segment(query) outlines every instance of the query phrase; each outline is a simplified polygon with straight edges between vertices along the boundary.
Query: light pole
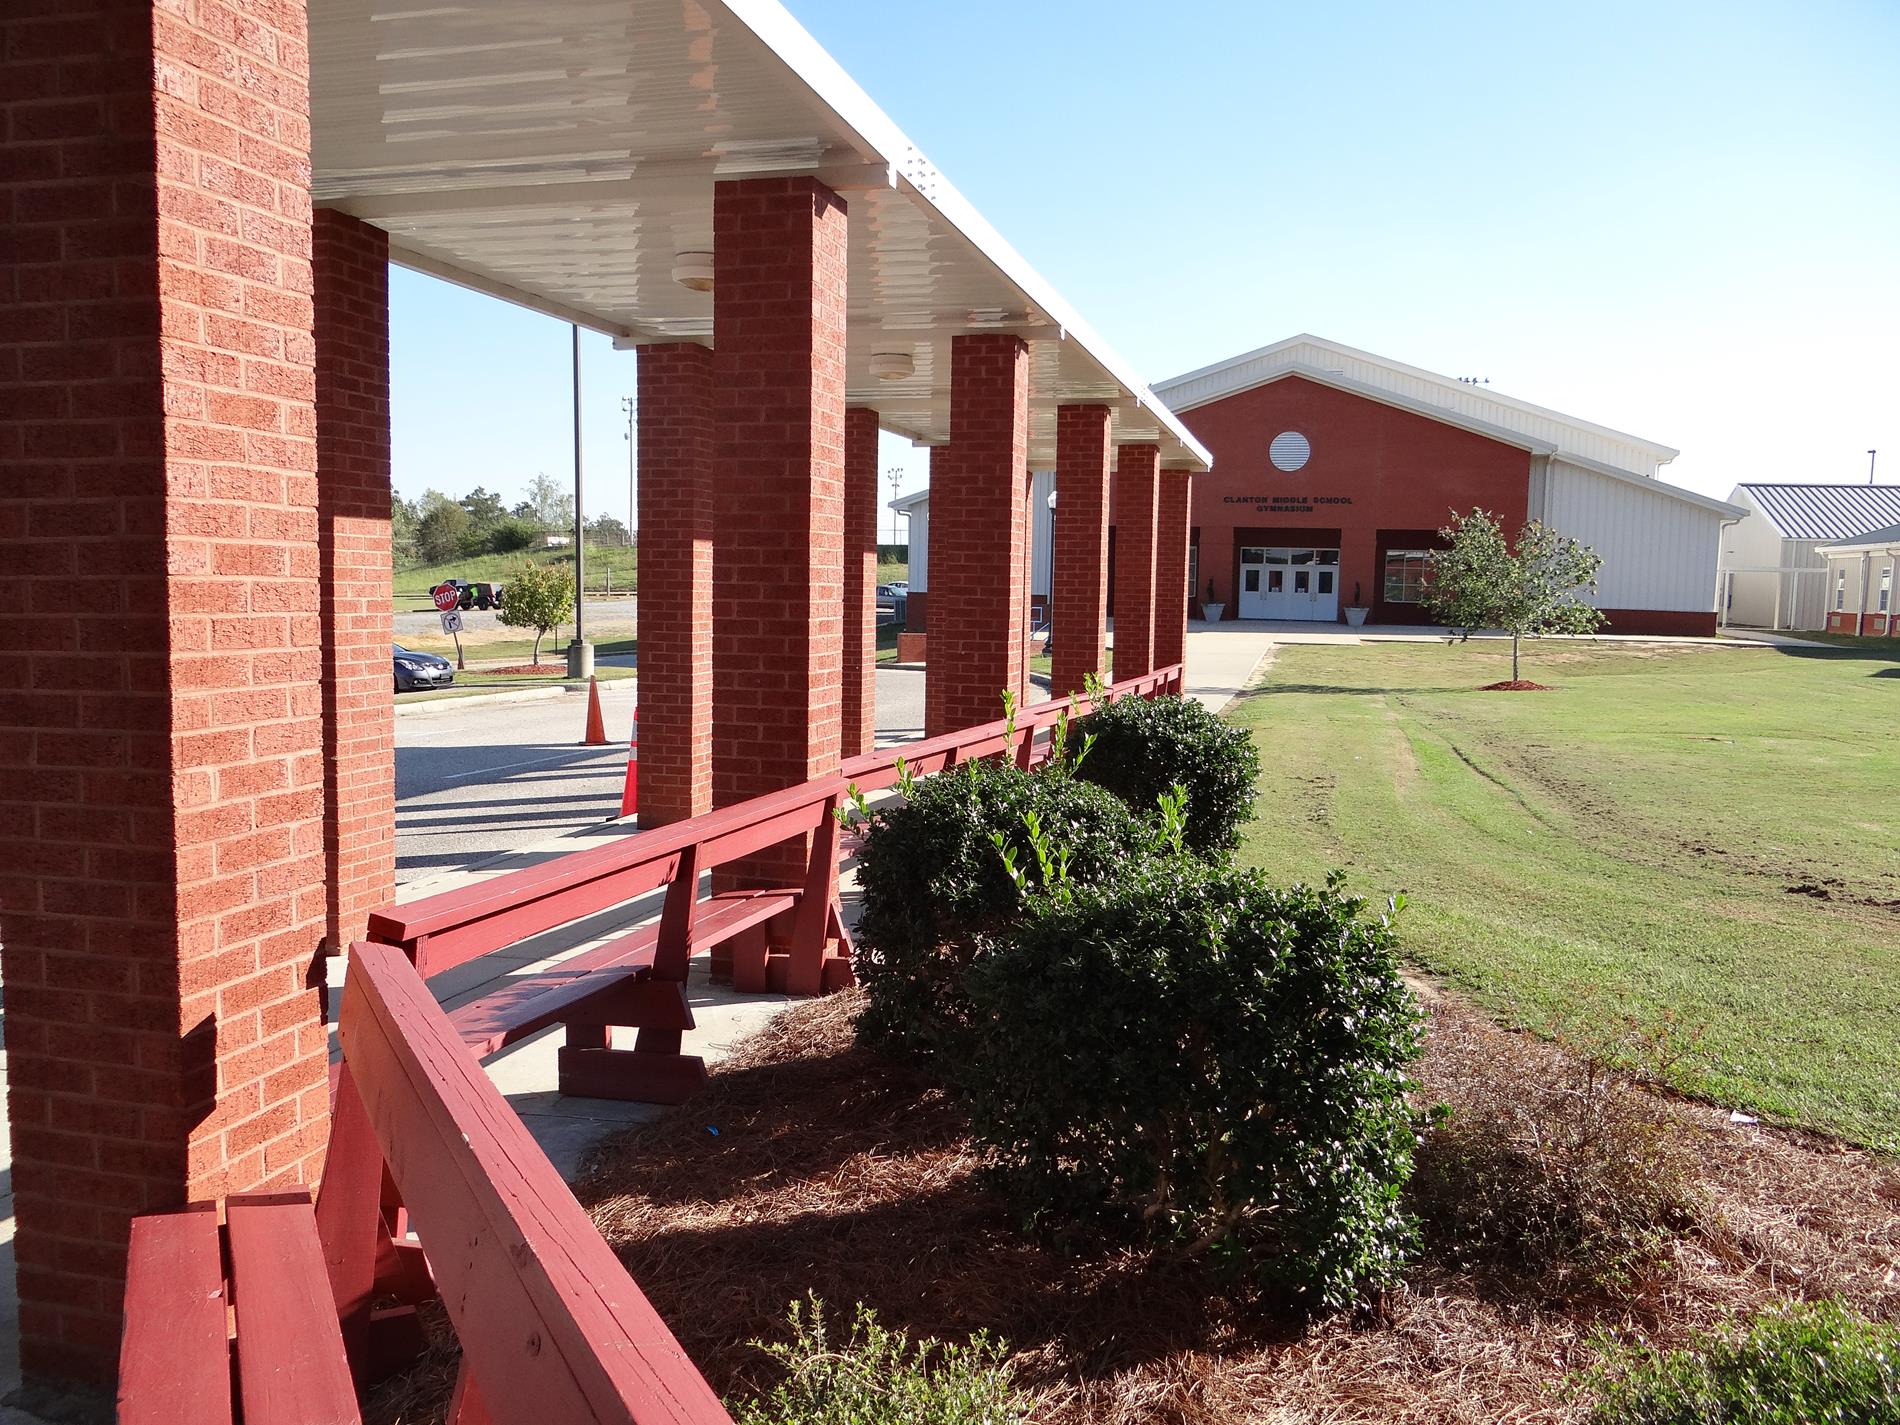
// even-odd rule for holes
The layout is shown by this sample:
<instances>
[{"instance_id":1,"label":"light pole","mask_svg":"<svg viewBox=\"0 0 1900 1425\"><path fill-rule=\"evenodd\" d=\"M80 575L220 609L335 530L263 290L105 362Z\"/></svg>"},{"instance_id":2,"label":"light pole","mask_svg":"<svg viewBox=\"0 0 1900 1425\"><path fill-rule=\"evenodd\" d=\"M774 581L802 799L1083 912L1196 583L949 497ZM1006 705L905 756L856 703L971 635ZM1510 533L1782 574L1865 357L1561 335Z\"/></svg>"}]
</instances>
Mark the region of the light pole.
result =
<instances>
[{"instance_id":1,"label":"light pole","mask_svg":"<svg viewBox=\"0 0 1900 1425\"><path fill-rule=\"evenodd\" d=\"M1867 452L1870 456L1868 485L1872 486L1875 481L1875 469L1877 454L1877 449L1869 449Z\"/></svg>"},{"instance_id":2,"label":"light pole","mask_svg":"<svg viewBox=\"0 0 1900 1425\"><path fill-rule=\"evenodd\" d=\"M1056 541L1058 490L1052 488L1047 499L1050 518L1048 606L1047 610L1049 633L1045 640L1044 655L1050 656L1053 646L1056 576Z\"/></svg>"},{"instance_id":3,"label":"light pole","mask_svg":"<svg viewBox=\"0 0 1900 1425\"><path fill-rule=\"evenodd\" d=\"M635 438L636 400L634 396L628 395L621 398L622 407L627 419L627 429L624 437L628 444L629 518L627 525L630 546L636 525L636 442Z\"/></svg>"},{"instance_id":4,"label":"light pole","mask_svg":"<svg viewBox=\"0 0 1900 1425\"><path fill-rule=\"evenodd\" d=\"M892 501L896 500L903 473L902 467L894 466L888 468L886 473L892 493ZM893 507L892 515L893 523L892 546L899 544L898 531L899 512Z\"/></svg>"}]
</instances>

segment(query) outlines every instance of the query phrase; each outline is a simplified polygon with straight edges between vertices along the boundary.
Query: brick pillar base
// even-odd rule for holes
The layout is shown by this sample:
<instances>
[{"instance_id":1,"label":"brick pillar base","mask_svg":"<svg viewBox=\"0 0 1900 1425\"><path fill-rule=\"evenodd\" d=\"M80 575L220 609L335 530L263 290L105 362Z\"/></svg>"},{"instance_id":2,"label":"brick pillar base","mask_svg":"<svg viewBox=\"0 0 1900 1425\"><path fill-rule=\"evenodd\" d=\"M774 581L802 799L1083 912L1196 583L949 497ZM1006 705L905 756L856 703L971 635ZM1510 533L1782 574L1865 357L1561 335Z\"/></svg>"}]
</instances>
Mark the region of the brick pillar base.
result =
<instances>
[{"instance_id":1,"label":"brick pillar base","mask_svg":"<svg viewBox=\"0 0 1900 1425\"><path fill-rule=\"evenodd\" d=\"M1185 662L1191 473L1184 470L1163 470L1159 478L1155 567L1155 605L1152 666L1162 667Z\"/></svg>"},{"instance_id":2,"label":"brick pillar base","mask_svg":"<svg viewBox=\"0 0 1900 1425\"><path fill-rule=\"evenodd\" d=\"M860 406L846 412L843 531L845 552L843 577L841 751L844 757L863 755L874 749L876 718L876 598L879 428L877 411Z\"/></svg>"},{"instance_id":3,"label":"brick pillar base","mask_svg":"<svg viewBox=\"0 0 1900 1425\"><path fill-rule=\"evenodd\" d=\"M306 1180L319 1161L327 1128L326 1034L311 977L326 921L305 15L300 0L234 11L133 0L74 0L62 5L0 6L0 232L0 288L9 298L0 352L0 888L22 1365L29 1382L113 1378L129 1217L224 1193Z\"/></svg>"},{"instance_id":4,"label":"brick pillar base","mask_svg":"<svg viewBox=\"0 0 1900 1425\"><path fill-rule=\"evenodd\" d=\"M365 935L367 915L393 901L395 887L393 690L390 666L391 482L389 379L388 239L380 229L327 209L313 215L314 341L324 725L325 851L328 887L326 942L334 952Z\"/></svg>"},{"instance_id":5,"label":"brick pillar base","mask_svg":"<svg viewBox=\"0 0 1900 1425\"><path fill-rule=\"evenodd\" d=\"M717 183L714 194L714 400L715 434L713 690L713 801L718 807L836 772L840 761L844 454L846 211L843 201L813 179L773 178ZM733 869L733 878L780 882L802 873L806 850L795 841Z\"/></svg>"},{"instance_id":6,"label":"brick pillar base","mask_svg":"<svg viewBox=\"0 0 1900 1425\"><path fill-rule=\"evenodd\" d=\"M1027 624L1027 347L1013 334L958 335L952 339L951 442L932 451L929 569L931 616L926 682L926 734L932 736L1002 717L1001 693L1007 688L1023 702Z\"/></svg>"},{"instance_id":7,"label":"brick pillar base","mask_svg":"<svg viewBox=\"0 0 1900 1425\"><path fill-rule=\"evenodd\" d=\"M713 352L692 342L643 346L637 359L639 645L639 825L653 827L703 814L712 807Z\"/></svg>"},{"instance_id":8,"label":"brick pillar base","mask_svg":"<svg viewBox=\"0 0 1900 1425\"><path fill-rule=\"evenodd\" d=\"M1104 671L1106 639L1109 486L1111 457L1109 408L1102 405L1064 405L1057 409L1057 503L1054 540L1052 691L1058 699L1083 690L1090 675Z\"/></svg>"},{"instance_id":9,"label":"brick pillar base","mask_svg":"<svg viewBox=\"0 0 1900 1425\"><path fill-rule=\"evenodd\" d=\"M1113 486L1116 561L1114 596L1114 676L1119 681L1151 671L1155 665L1156 534L1158 510L1158 447L1147 443L1119 447Z\"/></svg>"}]
</instances>

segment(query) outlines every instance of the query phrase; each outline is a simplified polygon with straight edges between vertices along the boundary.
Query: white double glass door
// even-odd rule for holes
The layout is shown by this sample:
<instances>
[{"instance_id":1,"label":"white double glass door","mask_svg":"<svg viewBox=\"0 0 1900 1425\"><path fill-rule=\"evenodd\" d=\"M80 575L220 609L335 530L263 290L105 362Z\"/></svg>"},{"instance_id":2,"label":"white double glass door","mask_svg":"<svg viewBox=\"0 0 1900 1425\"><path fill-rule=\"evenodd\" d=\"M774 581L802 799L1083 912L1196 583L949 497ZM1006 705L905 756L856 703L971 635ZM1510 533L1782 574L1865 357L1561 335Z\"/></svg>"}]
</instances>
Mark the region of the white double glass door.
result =
<instances>
[{"instance_id":1,"label":"white double glass door","mask_svg":"<svg viewBox=\"0 0 1900 1425\"><path fill-rule=\"evenodd\" d=\"M1243 547L1240 551L1240 587L1237 613L1241 618L1308 621L1337 621L1339 550L1290 547Z\"/></svg>"}]
</instances>

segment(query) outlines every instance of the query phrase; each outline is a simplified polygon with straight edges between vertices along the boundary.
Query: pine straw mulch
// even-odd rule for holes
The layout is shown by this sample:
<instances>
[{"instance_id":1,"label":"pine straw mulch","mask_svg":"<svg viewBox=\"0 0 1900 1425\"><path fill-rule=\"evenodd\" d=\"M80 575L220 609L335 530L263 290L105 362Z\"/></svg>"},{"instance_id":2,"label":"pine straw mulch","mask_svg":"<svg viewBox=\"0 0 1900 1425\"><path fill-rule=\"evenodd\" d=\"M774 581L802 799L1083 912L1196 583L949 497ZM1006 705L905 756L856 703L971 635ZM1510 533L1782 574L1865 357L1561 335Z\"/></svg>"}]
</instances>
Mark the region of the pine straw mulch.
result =
<instances>
[{"instance_id":1,"label":"pine straw mulch","mask_svg":"<svg viewBox=\"0 0 1900 1425\"><path fill-rule=\"evenodd\" d=\"M1650 1264L1614 1288L1495 1257L1471 1266L1469 1251L1432 1238L1402 1286L1366 1312L1303 1325L1232 1301L1206 1272L1125 1252L1102 1259L1062 1259L1018 1233L1005 1206L981 1185L960 1109L925 1079L854 1044L855 991L792 1007L715 1070L709 1092L657 1122L604 1141L576 1190L610 1243L716 1389L725 1395L770 1384L770 1363L748 1342L781 1337L788 1301L814 1291L844 1320L856 1300L914 1334L959 1339L983 1328L1011 1343L1018 1382L1037 1399L1036 1422L1207 1425L1217 1422L1564 1422L1578 1413L1560 1383L1593 1359L1586 1338L1600 1328L1669 1345L1725 1316L1785 1297L1837 1296L1875 1317L1900 1319L1900 1172L1892 1162L1811 1134L1730 1124L1726 1112L1625 1086L1636 1116L1660 1133L1654 1164L1686 1206L1679 1232ZM1432 1019L1420 1075L1425 1097L1475 1118L1569 1097L1578 1062L1544 1040L1506 1031L1456 999L1421 986ZM452 1370L441 1352L371 1417L438 1420ZM1438 1172L1427 1151L1416 1182Z\"/></svg>"}]
</instances>

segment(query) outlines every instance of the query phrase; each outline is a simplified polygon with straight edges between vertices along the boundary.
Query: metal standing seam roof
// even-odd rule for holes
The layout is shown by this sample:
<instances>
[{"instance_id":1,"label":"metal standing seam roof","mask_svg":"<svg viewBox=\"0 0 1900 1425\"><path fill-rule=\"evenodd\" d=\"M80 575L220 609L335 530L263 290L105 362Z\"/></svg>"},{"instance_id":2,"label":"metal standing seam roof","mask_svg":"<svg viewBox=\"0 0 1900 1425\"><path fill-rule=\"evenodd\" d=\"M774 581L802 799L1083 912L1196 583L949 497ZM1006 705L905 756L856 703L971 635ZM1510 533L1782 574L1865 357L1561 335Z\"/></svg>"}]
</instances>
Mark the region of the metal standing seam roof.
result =
<instances>
[{"instance_id":1,"label":"metal standing seam roof","mask_svg":"<svg viewBox=\"0 0 1900 1425\"><path fill-rule=\"evenodd\" d=\"M1746 494L1784 539L1843 541L1900 521L1900 485L1855 485L1772 483L1747 483L1737 486L1737 495Z\"/></svg>"},{"instance_id":2,"label":"metal standing seam roof","mask_svg":"<svg viewBox=\"0 0 1900 1425\"><path fill-rule=\"evenodd\" d=\"M1850 552L1868 549L1878 550L1900 546L1900 523L1891 525L1865 532L1824 546L1827 550Z\"/></svg>"}]
</instances>

